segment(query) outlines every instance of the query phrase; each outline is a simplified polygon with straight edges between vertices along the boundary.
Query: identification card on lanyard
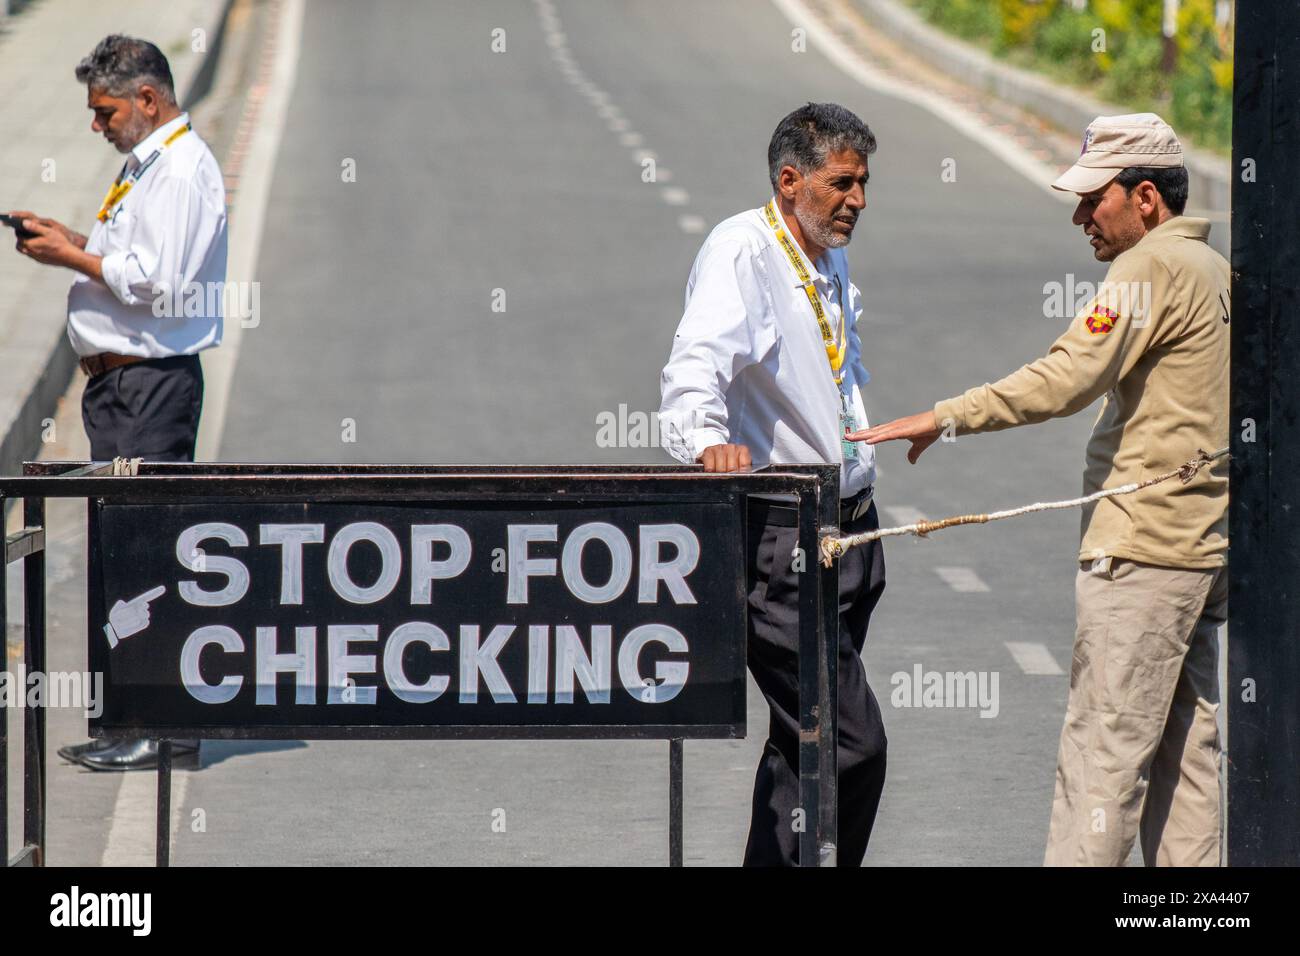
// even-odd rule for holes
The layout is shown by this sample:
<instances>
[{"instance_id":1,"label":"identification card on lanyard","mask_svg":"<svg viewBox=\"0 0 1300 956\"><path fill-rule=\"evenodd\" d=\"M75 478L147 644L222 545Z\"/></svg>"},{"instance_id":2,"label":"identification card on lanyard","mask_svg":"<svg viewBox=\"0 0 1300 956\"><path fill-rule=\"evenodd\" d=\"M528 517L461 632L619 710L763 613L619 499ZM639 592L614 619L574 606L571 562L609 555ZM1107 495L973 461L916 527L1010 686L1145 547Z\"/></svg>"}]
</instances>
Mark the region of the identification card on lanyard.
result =
<instances>
[{"instance_id":1,"label":"identification card on lanyard","mask_svg":"<svg viewBox=\"0 0 1300 956\"><path fill-rule=\"evenodd\" d=\"M841 404L840 419L842 436L848 432L856 431L858 427L856 416L851 408L849 392L841 386L840 391ZM847 440L842 437L841 442L843 457L846 462L858 460L859 452L856 442Z\"/></svg>"},{"instance_id":2,"label":"identification card on lanyard","mask_svg":"<svg viewBox=\"0 0 1300 956\"><path fill-rule=\"evenodd\" d=\"M857 430L856 416L851 408L849 390L844 383L844 367L848 351L848 341L845 333L847 309L842 287L840 291L841 314L838 335L833 331L816 288L799 252L780 223L773 199L764 208L767 220L801 284L811 306L823 339L832 377L840 397L839 417L842 437L846 432ZM856 443L841 438L842 457L846 461L857 461L859 454Z\"/></svg>"},{"instance_id":3,"label":"identification card on lanyard","mask_svg":"<svg viewBox=\"0 0 1300 956\"><path fill-rule=\"evenodd\" d=\"M126 174L124 170L107 193L97 217L98 222L106 222L110 217L112 211L157 159L165 149L191 130L191 124L187 123L168 136L160 148L155 150L130 174Z\"/></svg>"}]
</instances>

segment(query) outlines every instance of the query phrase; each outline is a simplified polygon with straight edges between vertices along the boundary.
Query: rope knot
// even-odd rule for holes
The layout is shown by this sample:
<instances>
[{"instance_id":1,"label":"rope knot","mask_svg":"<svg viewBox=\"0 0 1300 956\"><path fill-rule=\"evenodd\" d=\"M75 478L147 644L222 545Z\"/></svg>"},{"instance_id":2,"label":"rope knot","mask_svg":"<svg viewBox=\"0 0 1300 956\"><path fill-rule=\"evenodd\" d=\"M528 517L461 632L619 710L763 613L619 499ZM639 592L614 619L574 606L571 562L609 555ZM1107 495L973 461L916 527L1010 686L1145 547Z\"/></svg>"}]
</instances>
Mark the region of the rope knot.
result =
<instances>
[{"instance_id":1,"label":"rope knot","mask_svg":"<svg viewBox=\"0 0 1300 956\"><path fill-rule=\"evenodd\" d=\"M1202 466L1213 462L1218 455L1212 456L1199 447L1197 457L1188 461L1178 469L1179 478L1183 484L1187 484L1194 479Z\"/></svg>"}]
</instances>

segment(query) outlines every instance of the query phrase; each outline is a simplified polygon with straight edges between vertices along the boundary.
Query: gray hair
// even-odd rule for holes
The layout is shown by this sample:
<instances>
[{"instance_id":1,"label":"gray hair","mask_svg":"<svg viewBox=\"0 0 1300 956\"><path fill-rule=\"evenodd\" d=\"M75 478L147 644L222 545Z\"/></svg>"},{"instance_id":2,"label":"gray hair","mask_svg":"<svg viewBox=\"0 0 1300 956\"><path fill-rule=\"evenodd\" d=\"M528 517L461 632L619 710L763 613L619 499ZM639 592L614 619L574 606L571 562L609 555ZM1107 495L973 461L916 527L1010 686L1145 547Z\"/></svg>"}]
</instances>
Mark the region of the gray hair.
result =
<instances>
[{"instance_id":1,"label":"gray hair","mask_svg":"<svg viewBox=\"0 0 1300 956\"><path fill-rule=\"evenodd\" d=\"M824 165L830 153L850 149L864 157L876 151L876 139L867 125L851 111L837 104L811 102L782 118L773 134L768 147L769 175L774 191L777 187L781 169L789 164L805 176Z\"/></svg>"},{"instance_id":2,"label":"gray hair","mask_svg":"<svg viewBox=\"0 0 1300 956\"><path fill-rule=\"evenodd\" d=\"M148 41L120 35L110 35L101 40L92 52L75 67L76 79L90 88L102 90L114 97L133 96L143 84L153 87L168 101L175 103L173 80L168 61L158 47Z\"/></svg>"}]
</instances>

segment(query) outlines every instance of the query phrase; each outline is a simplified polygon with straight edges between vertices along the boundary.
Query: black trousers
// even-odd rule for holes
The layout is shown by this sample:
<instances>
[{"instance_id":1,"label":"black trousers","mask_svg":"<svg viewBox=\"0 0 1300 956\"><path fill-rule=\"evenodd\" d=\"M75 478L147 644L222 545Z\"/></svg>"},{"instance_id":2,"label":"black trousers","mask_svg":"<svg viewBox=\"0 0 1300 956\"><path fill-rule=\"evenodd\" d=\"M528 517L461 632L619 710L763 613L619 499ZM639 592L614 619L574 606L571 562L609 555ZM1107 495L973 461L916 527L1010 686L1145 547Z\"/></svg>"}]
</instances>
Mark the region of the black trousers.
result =
<instances>
[{"instance_id":1,"label":"black trousers","mask_svg":"<svg viewBox=\"0 0 1300 956\"><path fill-rule=\"evenodd\" d=\"M142 361L119 367L88 380L82 398L83 423L90 441L92 460L107 461L117 457L138 457L153 461L193 461L203 395L203 377L198 354Z\"/></svg>"},{"instance_id":2,"label":"black trousers","mask_svg":"<svg viewBox=\"0 0 1300 956\"><path fill-rule=\"evenodd\" d=\"M83 423L90 441L92 461L107 461L117 457L137 457L152 461L193 461L203 395L203 377L198 354L143 361L119 367L87 380L82 399Z\"/></svg>"},{"instance_id":3,"label":"black trousers","mask_svg":"<svg viewBox=\"0 0 1300 956\"><path fill-rule=\"evenodd\" d=\"M814 576L794 570L792 553L797 545L797 529L770 523L766 505L754 500L750 506L748 528L748 666L770 706L769 735L756 774L750 830L744 860L745 865L796 865L799 835L795 811L798 806L798 590L801 578L811 584ZM838 762L838 864L858 867L863 860L884 785L887 745L880 709L868 684L861 656L872 612L885 588L885 569L882 544L878 541L850 549L839 559ZM849 534L879 527L874 503L865 515L841 528ZM809 569L818 558L810 554L805 563Z\"/></svg>"}]
</instances>

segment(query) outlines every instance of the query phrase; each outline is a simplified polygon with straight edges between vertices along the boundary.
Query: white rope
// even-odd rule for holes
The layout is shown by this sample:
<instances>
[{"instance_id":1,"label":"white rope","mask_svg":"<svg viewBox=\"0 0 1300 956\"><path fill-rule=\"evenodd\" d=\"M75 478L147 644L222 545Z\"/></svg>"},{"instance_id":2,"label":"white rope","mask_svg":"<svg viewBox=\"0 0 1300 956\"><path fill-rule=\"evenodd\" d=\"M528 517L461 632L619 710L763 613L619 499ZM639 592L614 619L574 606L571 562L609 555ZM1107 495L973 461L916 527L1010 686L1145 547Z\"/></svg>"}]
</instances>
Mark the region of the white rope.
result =
<instances>
[{"instance_id":1,"label":"white rope","mask_svg":"<svg viewBox=\"0 0 1300 956\"><path fill-rule=\"evenodd\" d=\"M887 537L909 534L924 538L934 531L966 524L981 524L1027 514L1078 507L1106 498L1130 494L1177 476L1187 485L1203 467L1229 454L1226 446L1211 455L1199 449L1197 456L1178 468L1163 475L1113 488L1103 490L1087 496L1055 502L1043 502L986 514L973 514L951 517L935 521L923 521L887 529L880 529L844 537L826 536L821 539L822 564L828 567L849 548Z\"/></svg>"}]
</instances>

